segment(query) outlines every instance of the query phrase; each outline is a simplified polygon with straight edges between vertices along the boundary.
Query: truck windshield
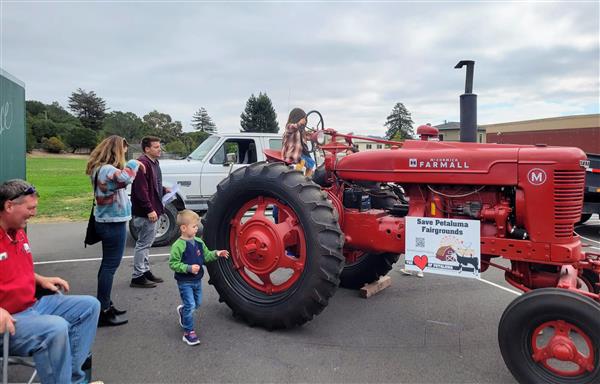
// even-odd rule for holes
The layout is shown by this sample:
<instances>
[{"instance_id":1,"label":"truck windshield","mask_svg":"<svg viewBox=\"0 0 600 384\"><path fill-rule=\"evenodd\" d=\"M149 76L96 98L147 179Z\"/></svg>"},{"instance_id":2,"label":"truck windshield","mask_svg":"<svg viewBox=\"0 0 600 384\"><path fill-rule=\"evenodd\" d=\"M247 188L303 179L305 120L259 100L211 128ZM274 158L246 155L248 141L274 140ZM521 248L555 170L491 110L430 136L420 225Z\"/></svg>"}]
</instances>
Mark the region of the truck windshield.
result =
<instances>
[{"instance_id":1,"label":"truck windshield","mask_svg":"<svg viewBox=\"0 0 600 384\"><path fill-rule=\"evenodd\" d=\"M198 160L203 160L204 158L213 147L219 140L220 138L219 136L211 135L200 144L188 157L189 159Z\"/></svg>"}]
</instances>

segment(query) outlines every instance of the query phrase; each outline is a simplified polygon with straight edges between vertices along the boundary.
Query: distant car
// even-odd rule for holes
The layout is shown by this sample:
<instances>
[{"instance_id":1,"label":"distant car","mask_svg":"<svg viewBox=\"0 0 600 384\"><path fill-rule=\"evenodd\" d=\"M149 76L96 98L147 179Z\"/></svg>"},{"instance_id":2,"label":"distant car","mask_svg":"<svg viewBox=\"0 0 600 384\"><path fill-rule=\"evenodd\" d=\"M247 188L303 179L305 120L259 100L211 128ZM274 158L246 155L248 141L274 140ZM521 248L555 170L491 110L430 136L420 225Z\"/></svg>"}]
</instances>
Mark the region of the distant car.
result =
<instances>
[{"instance_id":1,"label":"distant car","mask_svg":"<svg viewBox=\"0 0 600 384\"><path fill-rule=\"evenodd\" d=\"M207 203L215 192L219 183L232 172L255 162L265 160L264 149L280 150L282 145L282 138L280 134L260 133L228 133L211 135L196 148L186 159L178 160L160 160L163 180L163 185L169 187L177 185L179 189L173 201L166 205L164 214L160 216L154 246L162 246L171 244L179 235L176 223L177 212L183 209L190 209L202 214L208 209ZM137 240L137 232L130 221L129 229L133 238Z\"/></svg>"}]
</instances>

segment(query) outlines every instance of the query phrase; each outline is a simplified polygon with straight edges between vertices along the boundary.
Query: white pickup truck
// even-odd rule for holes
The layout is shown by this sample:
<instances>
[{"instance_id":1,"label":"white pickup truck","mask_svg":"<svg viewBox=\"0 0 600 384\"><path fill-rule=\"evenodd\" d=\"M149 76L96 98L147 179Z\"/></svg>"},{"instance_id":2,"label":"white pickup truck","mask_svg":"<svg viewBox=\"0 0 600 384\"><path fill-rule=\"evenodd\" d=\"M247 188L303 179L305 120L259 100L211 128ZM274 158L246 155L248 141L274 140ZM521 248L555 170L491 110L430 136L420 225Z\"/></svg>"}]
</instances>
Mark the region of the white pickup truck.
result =
<instances>
[{"instance_id":1,"label":"white pickup truck","mask_svg":"<svg viewBox=\"0 0 600 384\"><path fill-rule=\"evenodd\" d=\"M217 185L231 172L255 162L265 160L263 149L281 150L282 138L280 134L258 133L225 133L211 135L194 150L186 159L178 160L160 160L164 186L171 186L178 185L179 189L174 200L166 206L165 212L160 218L154 246L161 246L170 244L180 234L175 222L177 213L181 209L190 209L202 214L207 210L207 202L216 191ZM130 223L130 232L133 238L137 238L137 234Z\"/></svg>"}]
</instances>

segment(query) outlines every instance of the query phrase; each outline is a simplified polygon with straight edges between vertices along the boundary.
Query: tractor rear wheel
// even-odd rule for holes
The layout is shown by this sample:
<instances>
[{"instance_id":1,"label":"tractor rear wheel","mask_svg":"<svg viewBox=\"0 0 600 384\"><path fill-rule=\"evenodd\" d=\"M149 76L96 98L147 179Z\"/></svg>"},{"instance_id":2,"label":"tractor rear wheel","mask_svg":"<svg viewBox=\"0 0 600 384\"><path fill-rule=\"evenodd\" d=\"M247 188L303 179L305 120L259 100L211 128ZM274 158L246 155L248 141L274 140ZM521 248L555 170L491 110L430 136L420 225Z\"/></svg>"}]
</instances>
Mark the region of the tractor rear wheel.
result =
<instances>
[{"instance_id":1,"label":"tractor rear wheel","mask_svg":"<svg viewBox=\"0 0 600 384\"><path fill-rule=\"evenodd\" d=\"M343 251L346 258L346 262L340 277L340 286L349 289L359 289L365 285L375 281L381 276L385 276L391 269L393 264L398 261L400 255L392 253L374 254L361 251Z\"/></svg>"},{"instance_id":2,"label":"tractor rear wheel","mask_svg":"<svg viewBox=\"0 0 600 384\"><path fill-rule=\"evenodd\" d=\"M590 384L600 382L600 304L582 295L562 289L552 288L545 288L528 292L513 301L505 310L499 324L498 335L501 353L508 368L519 383L546 383L565 384L586 383Z\"/></svg>"},{"instance_id":3,"label":"tractor rear wheel","mask_svg":"<svg viewBox=\"0 0 600 384\"><path fill-rule=\"evenodd\" d=\"M209 283L215 286L221 298L232 310L235 315L250 324L264 327L268 329L287 328L302 324L310 320L324 309L337 288L343 263L343 235L337 222L337 214L320 187L298 172L281 163L254 163L236 171L218 185L217 191L209 203L209 209L203 220L206 244L212 249L230 249L230 259L221 258L206 265L210 275ZM276 206L278 214L270 214Z\"/></svg>"}]
</instances>

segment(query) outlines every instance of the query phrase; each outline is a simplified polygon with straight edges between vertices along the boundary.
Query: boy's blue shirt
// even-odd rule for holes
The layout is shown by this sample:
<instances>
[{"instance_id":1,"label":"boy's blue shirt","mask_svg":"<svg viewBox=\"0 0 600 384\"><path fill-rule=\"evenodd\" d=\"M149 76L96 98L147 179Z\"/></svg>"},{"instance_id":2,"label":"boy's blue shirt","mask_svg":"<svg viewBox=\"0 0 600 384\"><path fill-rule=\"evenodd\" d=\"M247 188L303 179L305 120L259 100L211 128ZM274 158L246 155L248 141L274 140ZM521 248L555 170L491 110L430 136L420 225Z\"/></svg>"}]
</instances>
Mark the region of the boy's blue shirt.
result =
<instances>
[{"instance_id":1,"label":"boy's blue shirt","mask_svg":"<svg viewBox=\"0 0 600 384\"><path fill-rule=\"evenodd\" d=\"M170 268L175 272L174 278L179 281L188 281L201 280L204 273L202 266L206 263L214 261L217 259L216 251L209 250L200 238L196 237L191 240L178 239L172 244L170 253L169 264ZM194 264L201 266L198 274L192 274L191 269Z\"/></svg>"}]
</instances>

